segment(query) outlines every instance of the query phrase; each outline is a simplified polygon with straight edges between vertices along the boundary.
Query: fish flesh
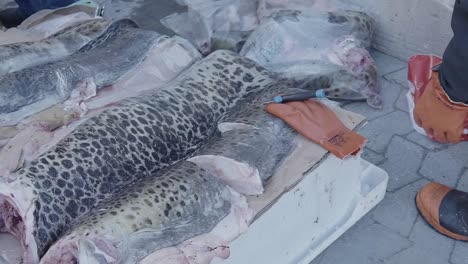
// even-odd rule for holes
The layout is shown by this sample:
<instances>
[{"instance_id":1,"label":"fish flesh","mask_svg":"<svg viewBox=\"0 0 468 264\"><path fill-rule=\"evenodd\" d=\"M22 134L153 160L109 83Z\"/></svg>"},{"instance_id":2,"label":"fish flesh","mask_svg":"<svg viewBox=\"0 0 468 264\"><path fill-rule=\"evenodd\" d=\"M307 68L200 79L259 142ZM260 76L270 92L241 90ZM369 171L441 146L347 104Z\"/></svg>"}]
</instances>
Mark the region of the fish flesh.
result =
<instances>
[{"instance_id":1,"label":"fish flesh","mask_svg":"<svg viewBox=\"0 0 468 264\"><path fill-rule=\"evenodd\" d=\"M76 226L50 249L40 262L45 264L66 263L136 263L150 254L160 249L180 244L186 240L210 231L231 211L231 191L214 176L192 163L184 161L175 164L154 174L143 176L137 181L124 187L117 193L109 199L103 202L89 214L81 219Z\"/></svg>"},{"instance_id":2,"label":"fish flesh","mask_svg":"<svg viewBox=\"0 0 468 264\"><path fill-rule=\"evenodd\" d=\"M15 180L0 182L0 215L3 219L0 230L13 233L22 243L25 263L34 263L45 253L49 246L71 228L72 221L80 218L117 192L121 186L126 186L139 179L142 175L151 174L178 161L188 158L216 129L216 123L222 117L244 97L265 87L277 79L271 73L250 60L228 51L217 51L197 63L161 90L155 93L127 99L102 113L86 121L52 148L13 175Z\"/></svg>"},{"instance_id":3,"label":"fish flesh","mask_svg":"<svg viewBox=\"0 0 468 264\"><path fill-rule=\"evenodd\" d=\"M299 69L298 74L307 74L307 69L312 67L311 78L315 79L316 71L312 68L323 67L328 71L328 64L334 64L339 66L346 71L345 78L352 76L356 80L362 80L366 85L349 90L360 93L367 101L368 105L377 108L382 108L383 102L380 95L380 86L378 80L377 67L369 52L375 30L373 19L365 13L354 11L315 12L311 11L306 12L295 10L282 10L274 13L250 35L240 54L252 59L261 65L279 74L294 74L295 70Z\"/></svg>"},{"instance_id":4,"label":"fish flesh","mask_svg":"<svg viewBox=\"0 0 468 264\"><path fill-rule=\"evenodd\" d=\"M271 101L273 97L279 94L304 91L293 87L294 82L284 80L269 84L265 88L249 94L224 117L218 122L219 135L215 137L199 150L189 161L193 162L212 173L216 174L229 186L239 193L247 195L257 195L263 193L263 187L267 184L277 168L281 163L296 147L294 140L297 134L283 121L271 115L264 110L266 102ZM245 185L246 180L252 183L249 185Z\"/></svg>"},{"instance_id":5,"label":"fish flesh","mask_svg":"<svg viewBox=\"0 0 468 264\"><path fill-rule=\"evenodd\" d=\"M20 120L64 101L75 96L77 100L82 100L81 96L91 97L100 88L114 84L124 75L134 69L144 61L152 47L156 45L161 35L152 31L137 29L135 24L130 18L116 21L98 38L94 39L72 55L56 62L36 66L7 74L0 77L0 126L7 126L16 125Z\"/></svg>"},{"instance_id":6,"label":"fish flesh","mask_svg":"<svg viewBox=\"0 0 468 264\"><path fill-rule=\"evenodd\" d=\"M95 19L82 22L68 27L43 40L32 42L26 42L9 44L0 46L0 76L26 68L50 62L52 62L71 54L83 47L87 43L98 36L105 31L110 22L103 19Z\"/></svg>"}]
</instances>

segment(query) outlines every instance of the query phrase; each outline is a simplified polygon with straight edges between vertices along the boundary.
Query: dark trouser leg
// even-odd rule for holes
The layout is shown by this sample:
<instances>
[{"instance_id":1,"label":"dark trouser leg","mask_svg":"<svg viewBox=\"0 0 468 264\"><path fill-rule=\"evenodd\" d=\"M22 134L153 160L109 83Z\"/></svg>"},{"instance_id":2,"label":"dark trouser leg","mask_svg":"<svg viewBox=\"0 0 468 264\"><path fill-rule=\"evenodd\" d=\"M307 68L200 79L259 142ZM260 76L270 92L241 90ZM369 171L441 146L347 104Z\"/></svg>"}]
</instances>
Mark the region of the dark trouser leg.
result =
<instances>
[{"instance_id":1,"label":"dark trouser leg","mask_svg":"<svg viewBox=\"0 0 468 264\"><path fill-rule=\"evenodd\" d=\"M24 18L26 18L35 13L43 9L54 9L66 6L71 4L75 2L77 2L77 0L15 0L19 7L18 9L19 15L23 17Z\"/></svg>"},{"instance_id":2,"label":"dark trouser leg","mask_svg":"<svg viewBox=\"0 0 468 264\"><path fill-rule=\"evenodd\" d=\"M454 35L453 39L450 42L444 54L443 61L440 70L440 82L442 86L451 99L456 102L468 103L468 0L456 0L451 24Z\"/></svg>"}]
</instances>

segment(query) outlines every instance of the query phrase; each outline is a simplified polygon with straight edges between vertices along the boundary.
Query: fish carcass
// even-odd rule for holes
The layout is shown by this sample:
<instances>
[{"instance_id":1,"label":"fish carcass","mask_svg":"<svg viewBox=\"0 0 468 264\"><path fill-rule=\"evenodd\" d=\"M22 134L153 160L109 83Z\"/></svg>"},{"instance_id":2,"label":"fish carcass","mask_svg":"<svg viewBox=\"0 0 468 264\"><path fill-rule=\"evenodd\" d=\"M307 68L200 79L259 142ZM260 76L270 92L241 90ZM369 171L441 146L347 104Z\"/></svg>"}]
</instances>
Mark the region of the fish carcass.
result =
<instances>
[{"instance_id":1,"label":"fish carcass","mask_svg":"<svg viewBox=\"0 0 468 264\"><path fill-rule=\"evenodd\" d=\"M106 110L116 103L127 98L134 97L146 92L156 92L190 66L202 57L189 42L178 37L162 37L161 41L151 50L143 63L134 70L123 76L121 80L111 86L103 88L93 97L81 103L87 111L85 112L81 109L66 109L60 104L54 106L23 120L16 127L0 127L0 175L8 174L27 164L54 145L75 128L82 122ZM6 142L1 144L2 140Z\"/></svg>"},{"instance_id":2,"label":"fish carcass","mask_svg":"<svg viewBox=\"0 0 468 264\"><path fill-rule=\"evenodd\" d=\"M145 175L153 173L180 160L188 158L216 129L216 122L248 94L262 89L276 80L271 74L250 60L226 51L219 51L210 55L193 66L159 92L125 100L99 115L86 121L52 148L16 173L13 180L0 182L0 215L2 219L0 230L13 233L22 243L25 263L36 263L51 245L71 228L73 223L95 209L102 202L110 198L123 187L136 181Z\"/></svg>"},{"instance_id":3,"label":"fish carcass","mask_svg":"<svg viewBox=\"0 0 468 264\"><path fill-rule=\"evenodd\" d=\"M294 81L283 80L266 85L264 89L259 90L250 94L230 112L218 122L219 134L215 136L193 156L189 160L219 177L229 186L239 193L247 195L257 195L263 193L263 188L281 163L295 148L294 140L297 133L281 120L264 111L265 103L271 101L273 97L279 94L300 91L300 89L293 88ZM246 185L247 180L252 184Z\"/></svg>"},{"instance_id":4,"label":"fish carcass","mask_svg":"<svg viewBox=\"0 0 468 264\"><path fill-rule=\"evenodd\" d=\"M95 19L82 22L68 27L56 33L49 37L39 41L15 43L3 45L0 46L0 76L26 68L46 63L52 62L71 54L78 50L105 31L110 22L103 19Z\"/></svg>"},{"instance_id":5,"label":"fish carcass","mask_svg":"<svg viewBox=\"0 0 468 264\"><path fill-rule=\"evenodd\" d=\"M137 181L123 188L115 195L101 204L81 220L77 224L66 236L53 245L41 261L44 264L67 263L126 263L133 264L148 257L159 250L180 245L185 241L209 232L230 213L235 206L242 206L242 200L216 177L191 162L182 161L156 173L144 176Z\"/></svg>"},{"instance_id":6,"label":"fish carcass","mask_svg":"<svg viewBox=\"0 0 468 264\"><path fill-rule=\"evenodd\" d=\"M367 84L364 88L354 90L366 98L369 105L376 108L381 108L383 103L380 94L380 87L378 80L377 68L369 52L374 32L374 20L365 13L354 11L342 11L324 12L310 11L304 12L296 10L281 10L274 13L251 34L240 54L252 59L270 70L280 73L295 73L289 67L298 64L310 63L314 65L321 64L325 67L329 64L336 64L353 75L355 79L361 80ZM302 67L300 71L307 75L307 68Z\"/></svg>"},{"instance_id":7,"label":"fish carcass","mask_svg":"<svg viewBox=\"0 0 468 264\"><path fill-rule=\"evenodd\" d=\"M12 126L27 117L64 101L68 100L71 107L78 105L83 100L95 95L97 89L114 84L124 75L133 70L144 61L152 47L156 45L161 35L155 32L139 29L133 21L128 19L122 19L112 23L103 34L89 42L77 52L58 61L28 68L0 76L0 126Z\"/></svg>"}]
</instances>

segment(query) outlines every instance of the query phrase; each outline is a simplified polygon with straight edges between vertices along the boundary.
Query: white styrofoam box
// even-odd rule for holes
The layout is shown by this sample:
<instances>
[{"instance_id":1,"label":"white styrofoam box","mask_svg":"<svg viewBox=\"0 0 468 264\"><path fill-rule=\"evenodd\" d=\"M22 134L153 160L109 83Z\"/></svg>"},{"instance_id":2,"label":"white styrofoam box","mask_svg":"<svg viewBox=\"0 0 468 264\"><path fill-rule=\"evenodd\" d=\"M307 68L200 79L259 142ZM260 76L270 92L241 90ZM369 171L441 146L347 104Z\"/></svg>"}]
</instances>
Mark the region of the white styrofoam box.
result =
<instances>
[{"instance_id":1,"label":"white styrofoam box","mask_svg":"<svg viewBox=\"0 0 468 264\"><path fill-rule=\"evenodd\" d=\"M337 0L352 8L356 8L368 13L377 21L377 30L374 42L374 47L378 50L392 56L405 60L416 53L442 55L448 43L453 35L451 28L451 17L455 0Z\"/></svg>"},{"instance_id":2,"label":"white styrofoam box","mask_svg":"<svg viewBox=\"0 0 468 264\"><path fill-rule=\"evenodd\" d=\"M330 155L315 169L306 175L304 179L293 189L284 195L264 214L252 224L247 233L241 236L231 243L231 257L226 260L214 260L214 264L249 264L270 263L293 264L308 264L381 201L385 196L388 179L386 172L364 160L357 158L342 160Z\"/></svg>"}]
</instances>

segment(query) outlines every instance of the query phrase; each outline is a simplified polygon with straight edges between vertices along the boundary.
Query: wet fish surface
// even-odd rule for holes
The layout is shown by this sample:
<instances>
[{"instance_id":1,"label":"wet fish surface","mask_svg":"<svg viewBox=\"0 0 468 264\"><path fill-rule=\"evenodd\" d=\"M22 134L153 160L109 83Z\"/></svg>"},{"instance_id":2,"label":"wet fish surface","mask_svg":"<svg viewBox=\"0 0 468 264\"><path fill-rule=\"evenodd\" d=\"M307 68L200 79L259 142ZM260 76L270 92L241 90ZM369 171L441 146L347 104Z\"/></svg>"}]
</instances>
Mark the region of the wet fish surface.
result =
<instances>
[{"instance_id":1,"label":"wet fish surface","mask_svg":"<svg viewBox=\"0 0 468 264\"><path fill-rule=\"evenodd\" d=\"M0 76L26 68L46 63L52 62L71 54L78 50L105 31L110 22L103 19L93 19L70 26L60 31L45 39L38 41L17 43L4 45L0 45Z\"/></svg>"},{"instance_id":2,"label":"wet fish surface","mask_svg":"<svg viewBox=\"0 0 468 264\"><path fill-rule=\"evenodd\" d=\"M295 82L294 86L306 90L319 89L323 89L326 96L332 100L353 101L365 101L369 98L374 98L375 94L371 91L379 91L378 74L375 67L371 67L367 70L358 74L354 74L344 68L334 64L318 60L319 61L301 61L281 63L270 66L266 68L279 74L277 75Z\"/></svg>"},{"instance_id":3,"label":"wet fish surface","mask_svg":"<svg viewBox=\"0 0 468 264\"><path fill-rule=\"evenodd\" d=\"M283 121L271 115L265 111L265 103L271 101L273 97L279 94L303 91L294 87L294 82L289 80L280 80L270 84L263 89L251 93L247 96L219 121L218 128L220 133L207 143L189 160L213 173L218 174L231 188L240 193L248 195L257 195L263 193L263 188L269 181L280 164L296 147L294 140L297 134ZM245 186L246 178L258 178L256 185Z\"/></svg>"},{"instance_id":4,"label":"wet fish surface","mask_svg":"<svg viewBox=\"0 0 468 264\"><path fill-rule=\"evenodd\" d=\"M48 151L20 170L12 182L0 182L0 214L3 218L1 230L10 231L23 241L25 255L25 259L36 260L45 253L49 246L70 229L73 221L82 217L93 210L101 203L119 191L121 187L130 184L146 174L151 174L180 160L188 158L216 129L217 121L221 118L245 96L264 88L270 83L276 80L273 75L250 60L227 51L217 51L196 64L159 92L125 100L99 115L88 120Z\"/></svg>"},{"instance_id":5,"label":"wet fish surface","mask_svg":"<svg viewBox=\"0 0 468 264\"><path fill-rule=\"evenodd\" d=\"M74 54L59 61L20 70L0 77L0 126L14 125L24 118L58 103L62 103L69 98L73 91L90 90L98 89L115 83L124 75L142 63L153 46L156 45L161 35L156 32L138 29L136 24L131 19L121 19L109 26L105 33L90 42Z\"/></svg>"},{"instance_id":6,"label":"wet fish surface","mask_svg":"<svg viewBox=\"0 0 468 264\"><path fill-rule=\"evenodd\" d=\"M116 262L121 263L136 263L148 255L160 249L177 245L188 239L211 231L229 212L231 208L231 191L214 176L190 162L183 161L175 164L154 174L147 175L116 193L112 198L105 201L81 220L66 236L55 244L46 254L40 263L97 263L104 264Z\"/></svg>"}]
</instances>

